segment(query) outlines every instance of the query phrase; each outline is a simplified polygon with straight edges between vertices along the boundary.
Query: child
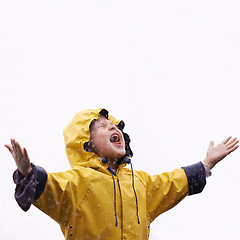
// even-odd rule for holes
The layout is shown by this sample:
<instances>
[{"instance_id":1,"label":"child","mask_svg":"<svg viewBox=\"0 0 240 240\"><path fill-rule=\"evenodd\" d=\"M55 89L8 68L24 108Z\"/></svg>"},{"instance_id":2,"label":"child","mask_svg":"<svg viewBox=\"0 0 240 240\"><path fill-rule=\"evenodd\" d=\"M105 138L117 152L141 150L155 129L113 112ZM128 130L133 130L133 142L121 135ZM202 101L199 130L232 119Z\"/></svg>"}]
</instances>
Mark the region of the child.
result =
<instances>
[{"instance_id":1,"label":"child","mask_svg":"<svg viewBox=\"0 0 240 240\"><path fill-rule=\"evenodd\" d=\"M133 171L131 163L132 152L130 146L130 137L123 131L124 125L123 121L118 121L104 109L82 111L77 114L64 131L66 151L72 169L66 172L50 173L30 162L26 149L22 149L18 143L12 139L11 145L5 145L11 153L18 167L14 174L14 180L17 185L15 195L17 202L24 211L28 210L32 204L44 212L60 224L61 229L66 239L110 239L149 239L150 224L157 216L173 207L187 195L201 193L206 183L206 176L210 176L210 169L226 156L238 148L238 139L229 137L216 147L211 141L204 161L163 174L152 176L143 171ZM125 167L129 162L131 170Z\"/></svg>"}]
</instances>

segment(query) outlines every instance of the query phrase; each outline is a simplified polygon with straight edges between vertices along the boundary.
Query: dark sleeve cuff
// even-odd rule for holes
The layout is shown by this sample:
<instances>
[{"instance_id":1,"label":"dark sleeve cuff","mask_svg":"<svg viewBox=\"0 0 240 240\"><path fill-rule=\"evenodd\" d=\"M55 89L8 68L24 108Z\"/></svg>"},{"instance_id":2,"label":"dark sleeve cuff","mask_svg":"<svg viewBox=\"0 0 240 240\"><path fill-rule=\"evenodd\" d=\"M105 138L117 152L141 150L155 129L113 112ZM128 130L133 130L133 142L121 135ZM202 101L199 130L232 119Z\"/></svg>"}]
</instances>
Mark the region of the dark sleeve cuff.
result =
<instances>
[{"instance_id":1,"label":"dark sleeve cuff","mask_svg":"<svg viewBox=\"0 0 240 240\"><path fill-rule=\"evenodd\" d=\"M21 208L25 211L26 211L30 208L31 204L39 198L44 190L46 183L47 179L47 175L46 171L42 168L33 164L31 164L32 169L30 173L29 173L27 177L25 177L19 172L21 171L16 170L13 175L13 179L16 185L15 194L15 198Z\"/></svg>"},{"instance_id":2,"label":"dark sleeve cuff","mask_svg":"<svg viewBox=\"0 0 240 240\"><path fill-rule=\"evenodd\" d=\"M199 193L203 190L206 184L206 174L204 166L202 163L203 162L200 162L198 163L184 167L182 167L184 170L186 174L188 180L189 190L189 195L191 195Z\"/></svg>"}]
</instances>

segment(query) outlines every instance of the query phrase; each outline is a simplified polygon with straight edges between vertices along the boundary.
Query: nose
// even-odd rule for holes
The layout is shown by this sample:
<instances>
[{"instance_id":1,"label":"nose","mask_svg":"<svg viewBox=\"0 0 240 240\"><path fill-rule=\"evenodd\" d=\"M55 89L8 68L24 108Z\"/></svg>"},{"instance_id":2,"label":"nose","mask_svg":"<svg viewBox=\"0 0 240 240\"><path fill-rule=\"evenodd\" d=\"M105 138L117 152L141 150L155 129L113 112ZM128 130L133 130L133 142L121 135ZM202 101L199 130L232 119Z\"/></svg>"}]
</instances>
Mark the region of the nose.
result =
<instances>
[{"instance_id":1,"label":"nose","mask_svg":"<svg viewBox=\"0 0 240 240\"><path fill-rule=\"evenodd\" d=\"M112 124L109 125L109 130L115 130L116 129L116 125Z\"/></svg>"}]
</instances>

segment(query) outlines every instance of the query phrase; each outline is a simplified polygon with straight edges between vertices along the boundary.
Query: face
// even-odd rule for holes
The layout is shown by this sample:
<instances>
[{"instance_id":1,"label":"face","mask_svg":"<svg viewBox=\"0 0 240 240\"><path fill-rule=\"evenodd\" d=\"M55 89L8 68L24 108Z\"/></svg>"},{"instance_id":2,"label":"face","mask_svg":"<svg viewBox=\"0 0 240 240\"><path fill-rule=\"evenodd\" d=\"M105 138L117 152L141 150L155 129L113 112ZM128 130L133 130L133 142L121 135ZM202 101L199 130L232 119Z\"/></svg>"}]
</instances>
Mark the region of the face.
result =
<instances>
[{"instance_id":1,"label":"face","mask_svg":"<svg viewBox=\"0 0 240 240\"><path fill-rule=\"evenodd\" d=\"M93 149L98 155L102 157L106 157L109 161L113 161L122 157L126 154L124 136L123 138L123 133L118 129L116 125L115 125L103 116L99 116L99 117L95 122L91 128L91 144Z\"/></svg>"}]
</instances>

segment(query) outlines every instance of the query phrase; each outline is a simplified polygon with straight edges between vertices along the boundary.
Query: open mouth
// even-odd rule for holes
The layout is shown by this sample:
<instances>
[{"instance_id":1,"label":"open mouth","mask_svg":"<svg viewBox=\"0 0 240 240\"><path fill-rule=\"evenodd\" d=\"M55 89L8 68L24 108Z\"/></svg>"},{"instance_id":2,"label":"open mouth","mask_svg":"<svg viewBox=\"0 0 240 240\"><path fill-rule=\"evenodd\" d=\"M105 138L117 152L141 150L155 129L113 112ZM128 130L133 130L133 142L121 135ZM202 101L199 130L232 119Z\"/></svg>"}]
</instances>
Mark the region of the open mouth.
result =
<instances>
[{"instance_id":1,"label":"open mouth","mask_svg":"<svg viewBox=\"0 0 240 240\"><path fill-rule=\"evenodd\" d=\"M114 143L118 143L120 140L119 135L115 133L116 134L113 134L110 138L110 142Z\"/></svg>"}]
</instances>

